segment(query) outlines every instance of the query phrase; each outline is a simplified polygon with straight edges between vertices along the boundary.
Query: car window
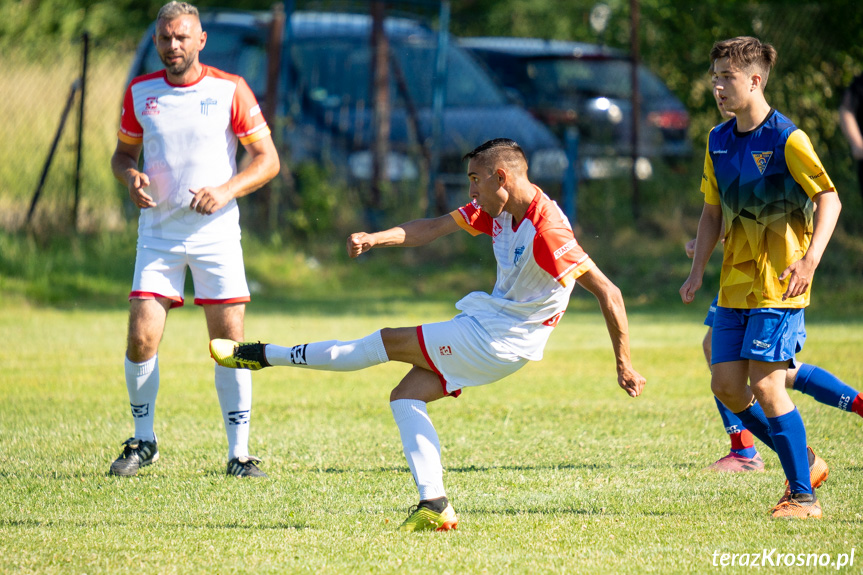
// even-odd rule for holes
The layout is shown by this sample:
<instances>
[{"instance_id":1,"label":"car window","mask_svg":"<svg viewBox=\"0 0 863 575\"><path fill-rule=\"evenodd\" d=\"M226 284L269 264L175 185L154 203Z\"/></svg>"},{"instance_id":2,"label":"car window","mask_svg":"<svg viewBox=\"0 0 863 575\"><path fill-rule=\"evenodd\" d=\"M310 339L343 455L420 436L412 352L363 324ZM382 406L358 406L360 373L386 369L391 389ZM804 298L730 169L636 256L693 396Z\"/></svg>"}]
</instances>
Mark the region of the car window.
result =
<instances>
[{"instance_id":1,"label":"car window","mask_svg":"<svg viewBox=\"0 0 863 575\"><path fill-rule=\"evenodd\" d=\"M371 50L365 39L351 38L298 39L292 47L292 60L297 71L297 79L310 99L326 106L369 105ZM448 68L446 107L502 106L507 102L498 87L474 61L461 50L451 48L448 53ZM391 53L404 77L404 82L415 105L421 109L432 106L434 67L436 45L435 41L422 39L405 42L391 41ZM395 107L404 107L404 96L399 91L394 73L390 73L391 93Z\"/></svg>"},{"instance_id":2,"label":"car window","mask_svg":"<svg viewBox=\"0 0 863 575\"><path fill-rule=\"evenodd\" d=\"M612 98L628 99L632 96L631 75L631 64L623 60L548 59L526 60L525 71L534 88L546 93L555 92L561 95L597 97L602 96ZM647 99L666 98L671 95L663 83L644 67L639 67L639 82L643 97Z\"/></svg>"}]
</instances>

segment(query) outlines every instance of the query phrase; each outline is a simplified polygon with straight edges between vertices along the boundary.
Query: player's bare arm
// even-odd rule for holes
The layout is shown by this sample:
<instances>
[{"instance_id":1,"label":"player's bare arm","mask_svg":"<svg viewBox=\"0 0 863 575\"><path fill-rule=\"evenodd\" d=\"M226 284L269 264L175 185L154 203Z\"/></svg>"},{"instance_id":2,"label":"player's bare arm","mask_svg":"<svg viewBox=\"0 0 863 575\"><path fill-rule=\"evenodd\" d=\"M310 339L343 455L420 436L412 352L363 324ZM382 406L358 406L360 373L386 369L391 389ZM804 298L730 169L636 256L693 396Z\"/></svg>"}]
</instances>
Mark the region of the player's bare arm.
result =
<instances>
[{"instance_id":1,"label":"player's bare arm","mask_svg":"<svg viewBox=\"0 0 863 575\"><path fill-rule=\"evenodd\" d=\"M251 159L246 166L232 178L220 186L206 187L195 190L189 190L193 195L189 208L203 214L213 214L223 207L232 199L248 195L262 187L279 173L280 165L279 157L271 136L267 136L244 146Z\"/></svg>"},{"instance_id":2,"label":"player's bare arm","mask_svg":"<svg viewBox=\"0 0 863 575\"><path fill-rule=\"evenodd\" d=\"M111 161L112 171L118 181L127 187L132 202L141 209L155 207L156 204L151 196L143 190L150 185L149 177L145 173L138 171L138 162L142 148L142 144L129 144L119 140Z\"/></svg>"},{"instance_id":3,"label":"player's bare arm","mask_svg":"<svg viewBox=\"0 0 863 575\"><path fill-rule=\"evenodd\" d=\"M383 231L372 233L360 232L352 234L347 240L347 249L349 257L355 258L375 247L415 247L425 245L445 235L451 234L460 228L451 215L447 214L436 218L414 220Z\"/></svg>"},{"instance_id":4,"label":"player's bare arm","mask_svg":"<svg viewBox=\"0 0 863 575\"><path fill-rule=\"evenodd\" d=\"M819 193L812 199L816 206L813 221L813 234L808 250L801 259L793 263L785 269L779 277L779 281L789 280L788 286L782 297L783 301L805 293L811 283L814 272L818 265L835 228L841 209L841 203L836 192L832 190Z\"/></svg>"},{"instance_id":5,"label":"player's bare arm","mask_svg":"<svg viewBox=\"0 0 863 575\"><path fill-rule=\"evenodd\" d=\"M851 155L856 160L863 160L863 133L854 113L852 103L850 91L845 95L839 109L839 121L841 129L851 149Z\"/></svg>"},{"instance_id":6,"label":"player's bare arm","mask_svg":"<svg viewBox=\"0 0 863 575\"><path fill-rule=\"evenodd\" d=\"M597 299L604 316L615 354L618 379L618 383L632 398L640 395L646 382L645 378L635 371L631 363L630 346L628 332L628 320L622 295L618 287L609 280L598 268L594 267L578 278L577 283L594 295Z\"/></svg>"},{"instance_id":7,"label":"player's bare arm","mask_svg":"<svg viewBox=\"0 0 863 575\"><path fill-rule=\"evenodd\" d=\"M683 302L687 304L692 302L697 291L701 286L704 272L708 261L720 237L722 229L722 215L721 206L705 203L699 223L694 250L692 267L689 276L682 286L679 291Z\"/></svg>"}]
</instances>

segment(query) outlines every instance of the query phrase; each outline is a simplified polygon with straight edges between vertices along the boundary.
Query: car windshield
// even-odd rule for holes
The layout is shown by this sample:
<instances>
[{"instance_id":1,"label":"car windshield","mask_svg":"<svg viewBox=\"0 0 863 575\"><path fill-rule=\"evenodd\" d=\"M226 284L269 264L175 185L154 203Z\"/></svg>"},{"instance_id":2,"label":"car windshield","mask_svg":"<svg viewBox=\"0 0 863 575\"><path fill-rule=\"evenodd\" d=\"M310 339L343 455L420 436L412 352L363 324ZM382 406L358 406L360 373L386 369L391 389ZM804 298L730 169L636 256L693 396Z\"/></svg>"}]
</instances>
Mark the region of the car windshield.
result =
<instances>
[{"instance_id":1,"label":"car windshield","mask_svg":"<svg viewBox=\"0 0 863 575\"><path fill-rule=\"evenodd\" d=\"M524 72L531 86L529 91L547 95L556 100L581 96L626 99L632 96L631 64L625 60L549 59L525 60ZM644 67L639 67L639 86L644 100L670 97L669 92L657 77Z\"/></svg>"},{"instance_id":2,"label":"car windshield","mask_svg":"<svg viewBox=\"0 0 863 575\"><path fill-rule=\"evenodd\" d=\"M293 62L298 72L299 81L310 98L326 106L369 105L370 91L371 49L365 39L351 38L298 39L292 48ZM390 76L390 92L397 107L404 107L404 91L398 86L403 84L417 109L431 107L433 95L433 74L437 43L432 39L412 39L408 41L391 40L390 49L394 59ZM450 47L448 53L448 75L446 87L446 107L490 107L506 105L507 101L499 88L475 62L461 50ZM396 80L398 71L403 77L403 83Z\"/></svg>"}]
</instances>

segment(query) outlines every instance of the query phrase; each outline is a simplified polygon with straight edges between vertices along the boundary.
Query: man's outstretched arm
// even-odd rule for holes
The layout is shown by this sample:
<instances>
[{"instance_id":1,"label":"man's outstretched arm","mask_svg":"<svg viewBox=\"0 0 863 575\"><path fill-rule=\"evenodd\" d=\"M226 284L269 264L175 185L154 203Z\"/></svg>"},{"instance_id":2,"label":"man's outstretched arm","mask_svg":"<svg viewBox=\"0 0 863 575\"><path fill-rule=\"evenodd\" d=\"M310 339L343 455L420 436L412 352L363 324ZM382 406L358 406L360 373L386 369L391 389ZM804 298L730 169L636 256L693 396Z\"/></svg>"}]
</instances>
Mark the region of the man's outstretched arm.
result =
<instances>
[{"instance_id":1,"label":"man's outstretched arm","mask_svg":"<svg viewBox=\"0 0 863 575\"><path fill-rule=\"evenodd\" d=\"M628 332L628 320L622 295L618 287L609 280L597 267L593 268L579 277L577 283L590 292L596 297L604 316L615 354L619 385L632 397L640 395L646 382L645 378L635 371L631 363L630 346Z\"/></svg>"},{"instance_id":2,"label":"man's outstretched arm","mask_svg":"<svg viewBox=\"0 0 863 575\"><path fill-rule=\"evenodd\" d=\"M347 250L350 257L355 258L375 247L391 247L395 246L408 247L413 247L425 245L440 237L454 232L460 228L452 216L448 214L435 218L414 220L383 231L372 233L360 232L351 234L347 240Z\"/></svg>"}]
</instances>

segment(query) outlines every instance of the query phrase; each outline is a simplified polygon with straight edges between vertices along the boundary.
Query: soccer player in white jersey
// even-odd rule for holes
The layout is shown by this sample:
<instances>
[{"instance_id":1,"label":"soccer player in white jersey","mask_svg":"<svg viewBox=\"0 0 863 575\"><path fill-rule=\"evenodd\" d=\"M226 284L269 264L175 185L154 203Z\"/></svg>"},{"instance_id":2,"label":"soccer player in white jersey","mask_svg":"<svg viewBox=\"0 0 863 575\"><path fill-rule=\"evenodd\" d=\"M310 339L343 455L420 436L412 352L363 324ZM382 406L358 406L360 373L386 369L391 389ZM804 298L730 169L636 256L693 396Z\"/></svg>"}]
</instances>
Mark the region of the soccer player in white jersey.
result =
<instances>
[{"instance_id":1,"label":"soccer player in white jersey","mask_svg":"<svg viewBox=\"0 0 863 575\"><path fill-rule=\"evenodd\" d=\"M555 203L528 180L526 156L515 141L496 138L467 153L471 203L439 218L415 220L378 233L354 233L347 240L348 255L353 258L378 246L419 246L462 229L473 235L484 233L492 236L498 277L492 293L472 292L455 305L462 312L449 321L395 329L386 328L353 342L330 341L282 347L276 345L215 339L210 344L210 354L221 366L250 369L272 366L294 366L336 371L356 370L389 361L400 361L414 366L391 392L390 405L421 500L399 529L406 531L454 529L459 521L444 491L439 440L425 405L446 396L458 396L463 388L493 383L517 371L530 360L541 360L547 339L563 315L576 282L596 296L602 309L615 352L618 384L632 397L640 395L646 380L631 366L628 323L621 291L602 273L577 242L567 219Z\"/></svg>"},{"instance_id":2,"label":"soccer player in white jersey","mask_svg":"<svg viewBox=\"0 0 863 575\"><path fill-rule=\"evenodd\" d=\"M111 160L113 175L128 188L131 200L140 210L136 263L131 294L125 374L135 429L134 435L125 442L122 454L111 464L110 473L129 477L159 458L154 425L155 404L160 381L158 349L170 308L183 305L185 273L190 268L195 288L195 304L203 306L210 338L228 337L242 339L245 304L250 299L244 269L236 198L252 193L279 173L279 158L257 100L243 79L201 64L197 54L206 47L207 34L202 29L197 9L188 3L171 2L161 7L153 40L166 69L133 79L126 91L116 149ZM251 404L251 374L215 366L215 383L228 439L228 474L238 476L266 476L256 465L260 460L249 455L248 445ZM242 143L251 161L239 173L236 164L238 141ZM144 163L139 171L139 157L144 150Z\"/></svg>"}]
</instances>

